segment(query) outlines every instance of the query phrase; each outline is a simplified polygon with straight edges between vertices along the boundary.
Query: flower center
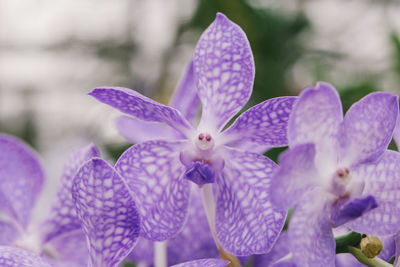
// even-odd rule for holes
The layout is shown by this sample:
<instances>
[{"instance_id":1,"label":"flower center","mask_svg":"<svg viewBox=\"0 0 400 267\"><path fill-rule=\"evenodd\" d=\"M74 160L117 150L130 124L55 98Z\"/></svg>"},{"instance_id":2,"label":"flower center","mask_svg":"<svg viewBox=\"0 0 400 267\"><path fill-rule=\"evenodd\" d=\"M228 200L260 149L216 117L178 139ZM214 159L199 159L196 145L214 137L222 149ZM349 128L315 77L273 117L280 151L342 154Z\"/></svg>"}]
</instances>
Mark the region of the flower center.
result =
<instances>
[{"instance_id":1,"label":"flower center","mask_svg":"<svg viewBox=\"0 0 400 267\"><path fill-rule=\"evenodd\" d=\"M197 148L203 151L207 150L211 150L214 146L214 140L210 134L206 133L200 133L196 139L195 138L195 142L194 142Z\"/></svg>"},{"instance_id":2,"label":"flower center","mask_svg":"<svg viewBox=\"0 0 400 267\"><path fill-rule=\"evenodd\" d=\"M347 189L350 179L350 171L347 167L343 167L337 169L333 177L332 185L333 189L333 194L337 196L339 200L341 198L346 198L349 196L348 187Z\"/></svg>"}]
</instances>

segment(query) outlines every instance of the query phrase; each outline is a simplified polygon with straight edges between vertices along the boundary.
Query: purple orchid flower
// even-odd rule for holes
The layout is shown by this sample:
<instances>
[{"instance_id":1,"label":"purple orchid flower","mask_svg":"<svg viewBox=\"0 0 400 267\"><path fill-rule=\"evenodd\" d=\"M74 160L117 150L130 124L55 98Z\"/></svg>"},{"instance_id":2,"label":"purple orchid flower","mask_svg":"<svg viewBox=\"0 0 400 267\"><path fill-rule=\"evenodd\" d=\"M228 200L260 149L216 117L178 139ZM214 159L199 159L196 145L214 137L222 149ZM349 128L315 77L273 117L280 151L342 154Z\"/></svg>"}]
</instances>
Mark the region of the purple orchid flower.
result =
<instances>
[{"instance_id":1,"label":"purple orchid flower","mask_svg":"<svg viewBox=\"0 0 400 267\"><path fill-rule=\"evenodd\" d=\"M335 258L335 243L331 228L347 223L348 227L358 232L374 235L386 235L395 233L399 228L400 220L400 208L397 204L400 197L397 193L400 188L400 157L399 153L386 150L392 136L399 110L397 96L389 93L379 92L368 95L352 106L343 119L340 99L335 89L328 84L318 83L316 88L308 88L303 91L295 105L289 120L288 135L290 149L280 156L280 168L273 180L271 187L272 202L283 208L295 207L289 227L290 247L296 262L302 266L334 266Z\"/></svg>"},{"instance_id":2,"label":"purple orchid flower","mask_svg":"<svg viewBox=\"0 0 400 267\"><path fill-rule=\"evenodd\" d=\"M76 211L87 239L90 256L88 265L89 267L96 266L113 267L118 265L131 251L136 244L139 236L140 228L140 218L131 192L123 180L111 165L100 158L92 158L81 167L74 178L72 188L72 195Z\"/></svg>"},{"instance_id":3,"label":"purple orchid flower","mask_svg":"<svg viewBox=\"0 0 400 267\"><path fill-rule=\"evenodd\" d=\"M172 237L181 231L185 221L189 204L190 181L199 185L211 230L218 248L223 247L235 255L247 255L255 253L264 253L269 250L277 238L284 223L285 213L272 206L266 191L270 185L270 178L276 167L275 163L262 155L231 147L243 143L250 143L254 145L275 147L287 145L286 131L288 118L295 97L281 97L264 101L245 112L226 130L222 131L227 122L245 105L251 95L254 76L254 62L248 41L242 29L221 14L217 14L216 19L202 35L197 45L193 61L193 68L196 91L202 104L202 115L198 128L194 129L191 124L177 109L160 104L132 90L124 88L96 88L89 95L131 116L144 121L162 123L167 125L179 132L185 139L149 141L133 146L124 153L114 167L122 175L133 192L143 219L142 236L153 241L162 241ZM217 198L215 204L213 189Z\"/></svg>"},{"instance_id":4,"label":"purple orchid flower","mask_svg":"<svg viewBox=\"0 0 400 267\"><path fill-rule=\"evenodd\" d=\"M72 177L80 164L98 153L96 148L90 145L74 153L65 166L61 180L62 184L50 215L42 225L34 225L31 221L31 213L45 180L44 172L37 153L25 143L14 137L4 134L0 134L0 176L2 181L0 185L0 211L2 215L0 222L0 245L14 246L35 253L38 257L43 254L47 258L42 260L57 266L68 263L69 266L81 266L87 262L88 254L85 241L85 237L71 207L72 199L70 190ZM10 248L1 251L9 251L8 255L15 260L19 257L28 257L29 253ZM7 258L6 254L0 253L1 257Z\"/></svg>"}]
</instances>

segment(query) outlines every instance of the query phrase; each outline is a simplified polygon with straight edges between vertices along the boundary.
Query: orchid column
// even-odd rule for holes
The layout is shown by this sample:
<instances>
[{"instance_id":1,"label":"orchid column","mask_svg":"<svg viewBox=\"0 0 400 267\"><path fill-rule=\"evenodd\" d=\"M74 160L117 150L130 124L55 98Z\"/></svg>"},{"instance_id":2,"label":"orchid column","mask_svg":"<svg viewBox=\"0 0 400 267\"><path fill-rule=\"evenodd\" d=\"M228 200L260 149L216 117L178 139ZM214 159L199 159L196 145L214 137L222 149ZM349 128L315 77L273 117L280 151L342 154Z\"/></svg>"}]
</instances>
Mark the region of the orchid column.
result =
<instances>
[{"instance_id":1,"label":"orchid column","mask_svg":"<svg viewBox=\"0 0 400 267\"><path fill-rule=\"evenodd\" d=\"M269 251L282 229L286 213L271 205L267 191L270 185L270 179L277 165L272 161L264 156L233 147L282 146L287 144L286 134L288 117L295 97L282 97L265 101L243 113L227 130L223 131L225 125L246 103L251 95L254 76L254 65L252 53L247 39L240 27L233 23L222 14L217 14L217 18L203 34L198 43L193 60L195 85L203 108L199 125L196 130L178 110L158 103L130 89L105 87L93 90L90 94L98 100L118 109L128 115L145 121L166 124L180 132L183 138L179 140L160 140L148 141L135 145L126 151L117 162L115 167L125 180L135 196L142 219L142 236L153 241L163 241L176 235L182 228L187 214L190 192L190 182L196 183L202 192L204 205L212 232L218 248L236 255L247 255Z\"/></svg>"}]
</instances>

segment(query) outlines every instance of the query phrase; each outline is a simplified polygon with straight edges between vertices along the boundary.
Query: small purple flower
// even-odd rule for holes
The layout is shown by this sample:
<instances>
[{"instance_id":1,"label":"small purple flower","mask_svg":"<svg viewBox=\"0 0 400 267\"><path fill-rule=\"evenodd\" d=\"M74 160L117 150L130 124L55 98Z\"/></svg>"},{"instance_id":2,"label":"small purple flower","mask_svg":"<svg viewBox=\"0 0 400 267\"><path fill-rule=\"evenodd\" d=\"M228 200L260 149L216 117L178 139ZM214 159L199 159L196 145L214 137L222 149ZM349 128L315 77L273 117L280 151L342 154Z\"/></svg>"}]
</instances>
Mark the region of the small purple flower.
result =
<instances>
[{"instance_id":1,"label":"small purple flower","mask_svg":"<svg viewBox=\"0 0 400 267\"><path fill-rule=\"evenodd\" d=\"M358 232L374 235L386 235L395 233L400 227L400 208L397 203L400 199L398 192L400 188L400 153L386 150L392 136L399 110L397 96L389 93L379 92L368 95L352 106L343 119L341 103L336 90L328 84L318 83L316 88L308 88L303 91L295 105L289 120L288 135L290 149L282 154L279 160L281 167L274 177L271 187L272 202L283 208L295 207L289 227L290 247L296 262L303 266L334 266L335 256L335 243L332 232L332 228L346 223L348 227Z\"/></svg>"},{"instance_id":2,"label":"small purple flower","mask_svg":"<svg viewBox=\"0 0 400 267\"><path fill-rule=\"evenodd\" d=\"M2 181L0 185L0 211L3 215L0 220L0 245L14 246L37 254L45 253L47 257L46 261L58 264L69 262L69 266L80 265L87 262L88 253L86 247L84 234L81 230L81 226L75 215L71 195L72 178L80 164L98 153L94 146L88 146L74 153L66 164L62 176L62 184L50 215L42 225L35 225L31 223L31 213L45 180L44 173L37 153L27 145L17 138L4 134L0 134L0 176ZM10 249L8 255L17 259L20 255L28 257L31 253ZM74 243L74 251L68 248ZM1 257L6 258L5 254L0 253ZM0 251L7 251L6 248Z\"/></svg>"},{"instance_id":3,"label":"small purple flower","mask_svg":"<svg viewBox=\"0 0 400 267\"><path fill-rule=\"evenodd\" d=\"M118 265L132 250L138 240L140 228L140 220L136 205L133 200L132 193L117 172L106 162L100 158L92 158L81 167L73 180L72 195L78 217L81 222L83 231L87 237L88 247L90 255L88 267L96 266L113 267Z\"/></svg>"},{"instance_id":4,"label":"small purple flower","mask_svg":"<svg viewBox=\"0 0 400 267\"><path fill-rule=\"evenodd\" d=\"M161 241L172 237L181 231L187 215L190 191L190 181L199 185L212 232L216 243L236 255L247 255L255 253L264 253L270 249L279 234L284 222L285 213L271 205L267 191L270 185L270 179L276 167L275 163L264 156L244 150L235 148L243 144L273 147L287 145L286 133L288 117L295 97L283 97L267 100L246 111L227 129L222 131L227 122L245 105L251 95L254 76L254 65L253 58L247 38L241 28L219 13L214 21L201 37L197 45L193 61L193 75L194 82L197 94L202 104L202 115L197 130L178 109L160 104L132 90L124 88L98 88L89 93L95 98L139 120L167 125L180 133L180 140L165 138L155 141L149 141L133 146L124 153L118 161L115 168L126 180L130 188L134 192L143 221L142 236L153 241ZM213 189L217 199L215 204Z\"/></svg>"}]
</instances>

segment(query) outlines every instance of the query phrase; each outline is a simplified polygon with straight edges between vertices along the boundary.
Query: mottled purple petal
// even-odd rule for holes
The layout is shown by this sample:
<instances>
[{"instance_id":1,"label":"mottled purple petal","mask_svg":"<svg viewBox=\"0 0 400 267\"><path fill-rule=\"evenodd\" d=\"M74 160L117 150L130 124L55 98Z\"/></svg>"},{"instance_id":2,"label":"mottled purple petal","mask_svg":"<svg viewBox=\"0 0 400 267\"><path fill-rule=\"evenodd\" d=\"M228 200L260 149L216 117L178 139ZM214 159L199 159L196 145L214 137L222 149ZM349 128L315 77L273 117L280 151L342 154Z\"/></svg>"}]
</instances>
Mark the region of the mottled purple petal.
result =
<instances>
[{"instance_id":1,"label":"mottled purple petal","mask_svg":"<svg viewBox=\"0 0 400 267\"><path fill-rule=\"evenodd\" d=\"M197 80L198 94L203 106L202 116L200 126L204 125L209 126L215 130L220 130L225 124L232 117L247 103L252 91L255 70L253 57L249 43L245 34L241 28L229 20L225 15L218 13L214 21L202 35L196 47L194 58L194 70Z\"/></svg>"},{"instance_id":2,"label":"mottled purple petal","mask_svg":"<svg viewBox=\"0 0 400 267\"><path fill-rule=\"evenodd\" d=\"M94 158L89 161L80 168L74 179L72 191L77 214L82 223L82 228L87 236L90 256L89 263L90 266L115 266L120 262L130 253L137 241L140 229L140 218L134 201L130 191L122 179L118 174L110 165L100 158Z\"/></svg>"},{"instance_id":3,"label":"mottled purple petal","mask_svg":"<svg viewBox=\"0 0 400 267\"><path fill-rule=\"evenodd\" d=\"M245 255L265 253L270 250L272 246L275 242L283 226L285 218L285 212L276 209L270 202L269 190L271 181L271 177L273 172L277 166L273 161L261 155L249 152L243 152L232 148L228 149L224 155L226 159L224 169L217 181L216 226L217 236L222 245L226 250L235 255Z\"/></svg>"},{"instance_id":4,"label":"mottled purple petal","mask_svg":"<svg viewBox=\"0 0 400 267\"><path fill-rule=\"evenodd\" d=\"M10 245L17 239L20 234L18 230L15 225L11 222L0 220L0 245Z\"/></svg>"},{"instance_id":5,"label":"mottled purple petal","mask_svg":"<svg viewBox=\"0 0 400 267\"><path fill-rule=\"evenodd\" d=\"M292 147L303 143L312 142L318 144L323 139L331 139L335 137L339 129L339 126L342 121L343 116L342 107L338 93L331 85L324 83L318 83L316 87L311 87L304 90L300 95L294 106L289 120L288 131L288 135L289 145Z\"/></svg>"},{"instance_id":6,"label":"mottled purple petal","mask_svg":"<svg viewBox=\"0 0 400 267\"><path fill-rule=\"evenodd\" d=\"M296 203L302 196L305 193L312 187L317 176L317 172L314 164L315 150L314 144L302 144L304 145L299 145L282 153L279 158L279 162L280 166L278 170L273 176L271 188L271 199L274 204L275 205L284 209L288 209Z\"/></svg>"},{"instance_id":7,"label":"mottled purple petal","mask_svg":"<svg viewBox=\"0 0 400 267\"><path fill-rule=\"evenodd\" d=\"M133 90L127 88L111 87L95 88L94 90L88 94L96 98L96 99L117 109L124 113L144 121L153 122L166 123L166 124L187 136L192 129L192 127L189 122L185 119L179 111L172 107L166 106L144 96Z\"/></svg>"},{"instance_id":8,"label":"mottled purple petal","mask_svg":"<svg viewBox=\"0 0 400 267\"><path fill-rule=\"evenodd\" d=\"M242 114L227 130L223 132L223 137L228 139L230 143L241 142L251 142L258 145L263 145L273 147L285 146L288 144L287 137L287 126L290 112L296 97L278 97L263 102L251 108Z\"/></svg>"},{"instance_id":9,"label":"mottled purple petal","mask_svg":"<svg viewBox=\"0 0 400 267\"><path fill-rule=\"evenodd\" d=\"M289 242L289 237L287 231L281 233L277 241L272 248L271 251L266 254L259 255L255 255L254 261L252 267L264 267L269 266L273 263L281 259L290 253Z\"/></svg>"},{"instance_id":10,"label":"mottled purple petal","mask_svg":"<svg viewBox=\"0 0 400 267\"><path fill-rule=\"evenodd\" d=\"M175 90L174 94L170 102L170 106L175 108L180 111L187 120L193 124L194 123L200 106L200 102L197 93L197 87L195 83L194 70L193 61L191 61L188 66L183 77L180 82L178 86Z\"/></svg>"},{"instance_id":11,"label":"mottled purple petal","mask_svg":"<svg viewBox=\"0 0 400 267\"><path fill-rule=\"evenodd\" d=\"M333 236L331 224L324 206L325 204L325 193L318 190L312 190L302 198L296 206L293 212L289 226L290 247L293 254L294 262L300 266L314 266L335 267L335 240Z\"/></svg>"},{"instance_id":12,"label":"mottled purple petal","mask_svg":"<svg viewBox=\"0 0 400 267\"><path fill-rule=\"evenodd\" d=\"M174 140L183 138L182 134L164 124L155 122L149 122L140 120L132 117L124 116L119 116L116 121L116 126L120 134L124 137L131 142L135 144L151 140Z\"/></svg>"},{"instance_id":13,"label":"mottled purple petal","mask_svg":"<svg viewBox=\"0 0 400 267\"><path fill-rule=\"evenodd\" d=\"M283 261L277 262L271 265L270 267L296 267L297 265L293 262L289 260L285 260Z\"/></svg>"},{"instance_id":14,"label":"mottled purple petal","mask_svg":"<svg viewBox=\"0 0 400 267\"><path fill-rule=\"evenodd\" d=\"M187 222L181 232L175 237L168 241L168 265L172 265L178 263L197 259L210 258L214 258L219 256L219 253L214 242L207 220L202 203L199 191L196 187L196 190L192 190L192 196L188 214Z\"/></svg>"},{"instance_id":15,"label":"mottled purple petal","mask_svg":"<svg viewBox=\"0 0 400 267\"><path fill-rule=\"evenodd\" d=\"M87 247L87 243L86 236L81 229L77 229L77 230L69 232L65 234L57 236L50 241L44 246L43 250L46 254L47 249L51 252L47 254L55 253L54 258L58 261L56 262L61 262L67 266L70 265L82 266L86 266L88 261L89 256L89 252Z\"/></svg>"},{"instance_id":16,"label":"mottled purple petal","mask_svg":"<svg viewBox=\"0 0 400 267\"><path fill-rule=\"evenodd\" d=\"M399 111L398 96L390 93L382 92L377 92L368 95L352 106L346 114L343 123L343 132L341 138L341 159L348 165L369 161L373 161L383 154L391 140Z\"/></svg>"},{"instance_id":17,"label":"mottled purple petal","mask_svg":"<svg viewBox=\"0 0 400 267\"><path fill-rule=\"evenodd\" d=\"M0 266L5 267L42 267L50 267L52 266L48 263L38 255L25 250L13 247L7 246L0 246Z\"/></svg>"},{"instance_id":18,"label":"mottled purple petal","mask_svg":"<svg viewBox=\"0 0 400 267\"><path fill-rule=\"evenodd\" d=\"M41 190L45 178L43 170L36 152L26 144L17 138L4 134L0 134L0 211L4 212L13 218L25 228L28 224L30 219L32 209Z\"/></svg>"},{"instance_id":19,"label":"mottled purple petal","mask_svg":"<svg viewBox=\"0 0 400 267\"><path fill-rule=\"evenodd\" d=\"M138 242L137 244L131 253L128 257L129 260L133 260L137 263L144 263L147 265L151 265L152 262L153 264L154 256L154 242L150 240L140 237Z\"/></svg>"},{"instance_id":20,"label":"mottled purple petal","mask_svg":"<svg viewBox=\"0 0 400 267\"><path fill-rule=\"evenodd\" d=\"M359 262L352 254L346 253L340 253L342 254L337 254L335 259L336 267L365 267L365 265Z\"/></svg>"},{"instance_id":21,"label":"mottled purple petal","mask_svg":"<svg viewBox=\"0 0 400 267\"><path fill-rule=\"evenodd\" d=\"M64 166L61 178L61 183L58 191L56 200L52 206L50 214L48 218L45 222L42 228L43 242L44 243L59 235L81 228L81 224L75 212L75 206L73 202L71 190L73 182L73 179L80 166L91 158L99 156L99 152L95 146L91 144L75 151L71 155Z\"/></svg>"},{"instance_id":22,"label":"mottled purple petal","mask_svg":"<svg viewBox=\"0 0 400 267\"><path fill-rule=\"evenodd\" d=\"M187 213L189 202L190 185L188 180L182 178L185 169L179 159L180 152L187 143L183 141L149 141L131 147L121 156L115 166L115 168L126 181L130 188L134 193L134 197L138 204L139 211L143 219L141 236L156 241L163 241L174 236L182 229Z\"/></svg>"},{"instance_id":23,"label":"mottled purple petal","mask_svg":"<svg viewBox=\"0 0 400 267\"><path fill-rule=\"evenodd\" d=\"M228 265L229 263L229 262L224 260L218 259L199 259L201 260L197 260L183 263L171 266L172 267L206 267L204 266L211 267L224 267Z\"/></svg>"},{"instance_id":24,"label":"mottled purple petal","mask_svg":"<svg viewBox=\"0 0 400 267\"><path fill-rule=\"evenodd\" d=\"M396 246L395 241L395 235L392 235L388 236L380 236L378 237L382 243L383 244L383 248L379 255L379 258L384 259L382 260L388 261L394 257L395 255Z\"/></svg>"},{"instance_id":25,"label":"mottled purple petal","mask_svg":"<svg viewBox=\"0 0 400 267\"><path fill-rule=\"evenodd\" d=\"M331 221L334 227L336 227L355 219L372 210L378 207L377 203L374 197L369 195L363 197L357 198L346 204L331 216Z\"/></svg>"},{"instance_id":26,"label":"mottled purple petal","mask_svg":"<svg viewBox=\"0 0 400 267\"><path fill-rule=\"evenodd\" d=\"M349 227L358 232L374 235L386 235L396 233L400 228L400 153L390 150L385 152L379 161L372 164L361 165L353 170L351 174L353 179L363 179L365 182L364 195L373 195L378 204L379 207L367 213L361 217L349 223Z\"/></svg>"}]
</instances>

